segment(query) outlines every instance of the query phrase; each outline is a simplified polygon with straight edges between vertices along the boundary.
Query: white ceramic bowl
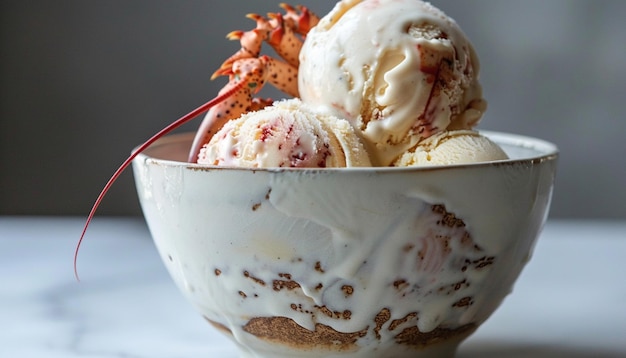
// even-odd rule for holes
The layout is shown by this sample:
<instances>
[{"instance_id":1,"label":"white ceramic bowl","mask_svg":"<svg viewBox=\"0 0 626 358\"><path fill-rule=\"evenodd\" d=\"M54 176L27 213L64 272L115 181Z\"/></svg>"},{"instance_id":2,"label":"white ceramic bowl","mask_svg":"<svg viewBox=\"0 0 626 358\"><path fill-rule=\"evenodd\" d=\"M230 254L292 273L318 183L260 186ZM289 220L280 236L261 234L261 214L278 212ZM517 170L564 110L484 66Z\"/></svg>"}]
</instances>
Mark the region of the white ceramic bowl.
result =
<instances>
[{"instance_id":1,"label":"white ceramic bowl","mask_svg":"<svg viewBox=\"0 0 626 358\"><path fill-rule=\"evenodd\" d=\"M210 167L184 162L193 135L174 135L161 139L134 160L133 166L141 205L156 246L175 283L207 321L233 339L240 348L242 357L452 357L461 341L474 331L501 303L529 258L548 213L558 153L554 145L537 139L494 132L483 132L506 150L511 160L467 165L413 168L257 169Z\"/></svg>"}]
</instances>

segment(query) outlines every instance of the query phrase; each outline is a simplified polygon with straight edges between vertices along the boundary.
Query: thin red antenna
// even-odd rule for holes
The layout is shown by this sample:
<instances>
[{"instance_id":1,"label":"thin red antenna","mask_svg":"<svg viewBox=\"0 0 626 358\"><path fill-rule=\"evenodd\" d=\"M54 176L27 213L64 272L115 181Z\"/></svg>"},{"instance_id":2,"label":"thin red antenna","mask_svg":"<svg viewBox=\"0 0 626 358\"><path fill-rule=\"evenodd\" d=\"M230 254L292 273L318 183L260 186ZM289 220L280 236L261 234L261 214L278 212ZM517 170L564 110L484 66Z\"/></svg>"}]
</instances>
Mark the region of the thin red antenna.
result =
<instances>
[{"instance_id":1,"label":"thin red antenna","mask_svg":"<svg viewBox=\"0 0 626 358\"><path fill-rule=\"evenodd\" d=\"M79 251L83 240L90 223L94 216L96 211L106 194L113 184L123 172L131 163L134 158L157 140L183 124L193 119L204 112L208 111L212 107L228 98L241 89L246 82L242 81L229 90L209 101L172 123L154 135L145 142L124 161L108 181L98 196L89 214L76 247L74 255L74 273L77 281L80 281L77 268L77 260Z\"/></svg>"}]
</instances>

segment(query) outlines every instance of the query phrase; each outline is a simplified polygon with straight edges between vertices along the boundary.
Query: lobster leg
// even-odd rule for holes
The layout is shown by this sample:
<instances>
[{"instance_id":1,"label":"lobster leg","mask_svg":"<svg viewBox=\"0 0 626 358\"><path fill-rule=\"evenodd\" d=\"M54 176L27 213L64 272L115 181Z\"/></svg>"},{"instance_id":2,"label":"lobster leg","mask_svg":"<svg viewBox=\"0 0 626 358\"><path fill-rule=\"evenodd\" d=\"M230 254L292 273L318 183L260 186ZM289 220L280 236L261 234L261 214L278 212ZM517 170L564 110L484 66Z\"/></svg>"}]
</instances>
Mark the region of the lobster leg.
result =
<instances>
[{"instance_id":1,"label":"lobster leg","mask_svg":"<svg viewBox=\"0 0 626 358\"><path fill-rule=\"evenodd\" d=\"M229 40L239 40L242 48L235 53L235 54L228 58L212 76L212 80L219 76L232 74L232 68L235 62L247 58L257 58L260 54L262 44L265 39L264 30L256 29L248 31L233 31L226 35Z\"/></svg>"},{"instance_id":2,"label":"lobster leg","mask_svg":"<svg viewBox=\"0 0 626 358\"><path fill-rule=\"evenodd\" d=\"M285 15L283 16L286 22L288 27L292 29L298 34L304 37L321 19L304 6L299 6L296 8L290 5L285 3L281 3L280 7L285 10Z\"/></svg>"},{"instance_id":3,"label":"lobster leg","mask_svg":"<svg viewBox=\"0 0 626 358\"><path fill-rule=\"evenodd\" d=\"M267 19L259 15L254 14L250 14L249 17L257 21L257 29L263 29L266 33L265 41L275 50L277 54L291 65L295 67L299 67L299 61L298 57L302 44L302 40L294 33L293 29L285 25L283 17L280 13L269 13Z\"/></svg>"}]
</instances>

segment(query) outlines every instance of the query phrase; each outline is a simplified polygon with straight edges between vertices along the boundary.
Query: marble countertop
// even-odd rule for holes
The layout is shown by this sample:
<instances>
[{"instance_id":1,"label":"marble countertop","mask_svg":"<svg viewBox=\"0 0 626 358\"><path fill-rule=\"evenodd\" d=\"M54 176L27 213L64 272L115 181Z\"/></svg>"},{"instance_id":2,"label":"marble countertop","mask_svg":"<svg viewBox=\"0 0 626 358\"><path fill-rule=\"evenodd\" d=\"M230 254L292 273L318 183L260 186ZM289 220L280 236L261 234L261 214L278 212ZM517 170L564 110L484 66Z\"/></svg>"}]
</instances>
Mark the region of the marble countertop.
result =
<instances>
[{"instance_id":1,"label":"marble countertop","mask_svg":"<svg viewBox=\"0 0 626 358\"><path fill-rule=\"evenodd\" d=\"M0 357L91 357L104 358L237 357L234 345L211 327L196 313L177 290L161 263L142 218L98 218L93 222L79 257L80 284L74 279L72 268L74 247L82 228L83 218L45 217L0 217ZM458 358L533 357L626 357L626 222L580 221L549 221L537 245L534 257L522 274L513 292L496 312L460 349Z\"/></svg>"}]
</instances>

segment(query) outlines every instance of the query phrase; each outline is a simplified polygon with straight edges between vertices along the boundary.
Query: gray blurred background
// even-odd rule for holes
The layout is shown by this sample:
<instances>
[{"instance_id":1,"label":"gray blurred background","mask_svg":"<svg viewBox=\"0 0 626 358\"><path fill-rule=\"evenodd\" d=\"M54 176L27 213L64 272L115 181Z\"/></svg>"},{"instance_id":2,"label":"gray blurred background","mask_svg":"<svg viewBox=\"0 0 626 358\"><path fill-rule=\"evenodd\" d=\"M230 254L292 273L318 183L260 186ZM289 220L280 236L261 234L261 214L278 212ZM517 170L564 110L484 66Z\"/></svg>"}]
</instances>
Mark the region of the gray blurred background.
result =
<instances>
[{"instance_id":1,"label":"gray blurred background","mask_svg":"<svg viewBox=\"0 0 626 358\"><path fill-rule=\"evenodd\" d=\"M226 40L224 35L232 30L253 28L254 24L243 16L248 12L278 11L277 0L246 1L172 0L54 0L2 0L0 10L0 214L27 215L86 215L99 191L132 148L175 119L215 96L225 79L208 80L224 59L238 49L238 43ZM434 4L456 19L475 45L482 63L482 82L490 107L479 128L536 136L556 143L562 150L551 216L561 218L626 218L626 120L623 113L626 102L626 1L618 0L465 0L432 0ZM116 183L98 212L102 215L139 215L139 206L129 170ZM303 0L303 4L323 15L331 9L335 1ZM199 119L181 130L195 130ZM280 97L274 91L264 91L264 96Z\"/></svg>"}]
</instances>

